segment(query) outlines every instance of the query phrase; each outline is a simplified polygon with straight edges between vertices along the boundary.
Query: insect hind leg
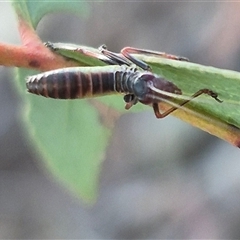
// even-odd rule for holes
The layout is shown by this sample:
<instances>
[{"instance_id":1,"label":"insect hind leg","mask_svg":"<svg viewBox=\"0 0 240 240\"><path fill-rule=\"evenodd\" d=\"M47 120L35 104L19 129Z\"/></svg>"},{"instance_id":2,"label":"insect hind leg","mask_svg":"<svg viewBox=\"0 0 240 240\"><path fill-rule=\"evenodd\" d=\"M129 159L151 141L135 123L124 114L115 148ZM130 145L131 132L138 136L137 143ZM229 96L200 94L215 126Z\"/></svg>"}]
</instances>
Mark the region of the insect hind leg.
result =
<instances>
[{"instance_id":1,"label":"insect hind leg","mask_svg":"<svg viewBox=\"0 0 240 240\"><path fill-rule=\"evenodd\" d=\"M80 46L72 44L58 43L54 43L47 41L49 42L45 42L44 45L53 52L55 52L63 56L64 57L72 59L77 60L77 59L70 57L60 52L63 51L64 51L76 53L81 55L85 55L87 57L94 58L99 60L107 64L114 65L116 65L116 62L99 52L98 49L88 47L84 46Z\"/></svg>"},{"instance_id":2,"label":"insect hind leg","mask_svg":"<svg viewBox=\"0 0 240 240\"><path fill-rule=\"evenodd\" d=\"M130 54L145 54L149 55L156 56L169 59L181 61L189 61L189 59L185 57L169 54L168 53L155 51L143 49L131 47L126 47L122 49L121 52L124 56L128 58L130 56L131 58Z\"/></svg>"},{"instance_id":3,"label":"insect hind leg","mask_svg":"<svg viewBox=\"0 0 240 240\"><path fill-rule=\"evenodd\" d=\"M160 57L174 60L183 61L189 61L187 58L174 55L168 54L164 52L160 52L156 51L142 49L138 48L130 47L126 47L121 50L122 55L134 63L138 66L147 71L151 71L151 69L149 65L139 59L137 59L130 54L145 54Z\"/></svg>"}]
</instances>

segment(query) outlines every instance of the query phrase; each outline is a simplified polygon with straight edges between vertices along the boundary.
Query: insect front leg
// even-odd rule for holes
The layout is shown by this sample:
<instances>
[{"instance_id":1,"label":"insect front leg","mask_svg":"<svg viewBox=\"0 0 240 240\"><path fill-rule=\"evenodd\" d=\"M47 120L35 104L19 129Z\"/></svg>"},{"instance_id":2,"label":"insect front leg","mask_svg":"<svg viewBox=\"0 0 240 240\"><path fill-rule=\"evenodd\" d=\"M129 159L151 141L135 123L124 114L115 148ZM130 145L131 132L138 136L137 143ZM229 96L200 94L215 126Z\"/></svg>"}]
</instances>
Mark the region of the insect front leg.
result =
<instances>
[{"instance_id":1,"label":"insect front leg","mask_svg":"<svg viewBox=\"0 0 240 240\"><path fill-rule=\"evenodd\" d=\"M108 50L106 45L102 45L98 48L101 53L107 57L112 61L114 65L126 65L128 66L132 65L128 62L128 60L124 58L119 54L112 52Z\"/></svg>"},{"instance_id":2,"label":"insect front leg","mask_svg":"<svg viewBox=\"0 0 240 240\"><path fill-rule=\"evenodd\" d=\"M203 94L206 94L210 96L216 100L217 102L222 103L223 101L218 98L218 94L208 89L200 89L200 90L193 94L190 98L190 99L184 101L176 106L172 107L164 112L162 113L161 114L159 108L158 103L153 103L153 109L156 117L159 118L163 118L167 116L176 110L188 103L195 98Z\"/></svg>"},{"instance_id":3,"label":"insect front leg","mask_svg":"<svg viewBox=\"0 0 240 240\"><path fill-rule=\"evenodd\" d=\"M125 109L127 110L129 109L138 102L138 101L137 97L133 94L127 94L125 95L124 96L124 101L126 102Z\"/></svg>"}]
</instances>

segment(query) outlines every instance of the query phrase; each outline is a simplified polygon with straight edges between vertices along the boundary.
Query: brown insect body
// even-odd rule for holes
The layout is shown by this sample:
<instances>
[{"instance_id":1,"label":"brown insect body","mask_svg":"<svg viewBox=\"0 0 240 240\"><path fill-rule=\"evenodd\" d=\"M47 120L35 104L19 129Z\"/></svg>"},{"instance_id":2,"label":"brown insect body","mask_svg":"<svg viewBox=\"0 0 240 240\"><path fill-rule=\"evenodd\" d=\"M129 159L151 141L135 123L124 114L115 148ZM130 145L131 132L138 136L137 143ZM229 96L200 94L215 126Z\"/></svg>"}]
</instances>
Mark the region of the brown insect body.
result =
<instances>
[{"instance_id":1,"label":"brown insect body","mask_svg":"<svg viewBox=\"0 0 240 240\"><path fill-rule=\"evenodd\" d=\"M81 67L65 68L42 73L27 78L27 86L28 92L46 97L58 99L71 99L101 96L108 94L122 93L125 94L124 99L126 103L125 108L129 109L139 101L144 104L152 104L154 112L157 118L163 118L186 104L195 98L203 94L207 94L219 102L223 102L218 98L218 94L208 89L200 89L188 98L177 104L172 104L172 107L161 114L158 103L164 101L171 104L173 99L182 94L181 90L171 82L163 78L152 73L149 65L131 54L147 54L159 57L182 61L187 61L186 58L176 56L160 52L128 47L121 50L121 54L117 54L106 49L104 45L98 49L101 54L82 50L77 48L76 51L83 52L90 57L94 57L112 65L95 67ZM51 47L54 51L54 47L51 44Z\"/></svg>"},{"instance_id":2,"label":"brown insect body","mask_svg":"<svg viewBox=\"0 0 240 240\"><path fill-rule=\"evenodd\" d=\"M46 72L28 77L26 85L29 92L34 94L57 99L71 99L92 97L118 93L133 94L136 98L136 99L145 104L148 104L152 102L159 102L159 93L156 93L149 88L150 84L160 90L178 94L182 92L172 83L148 71L141 71L134 66L120 65L122 66L92 67L79 67L65 68ZM161 98L165 98L168 96L161 95ZM155 94L158 99L154 99Z\"/></svg>"}]
</instances>

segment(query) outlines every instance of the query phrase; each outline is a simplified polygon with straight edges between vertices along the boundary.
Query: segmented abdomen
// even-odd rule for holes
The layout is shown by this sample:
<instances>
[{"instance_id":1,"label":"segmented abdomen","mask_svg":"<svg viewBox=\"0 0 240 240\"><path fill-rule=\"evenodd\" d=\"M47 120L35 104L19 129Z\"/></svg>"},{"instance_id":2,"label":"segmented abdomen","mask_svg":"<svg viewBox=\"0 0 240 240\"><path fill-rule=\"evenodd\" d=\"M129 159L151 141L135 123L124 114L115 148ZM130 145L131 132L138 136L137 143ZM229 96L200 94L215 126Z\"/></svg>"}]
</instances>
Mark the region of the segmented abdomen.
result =
<instances>
[{"instance_id":1,"label":"segmented abdomen","mask_svg":"<svg viewBox=\"0 0 240 240\"><path fill-rule=\"evenodd\" d=\"M28 92L46 97L62 99L70 99L90 97L100 95L104 95L118 91L122 92L119 86L119 79L121 83L124 74L124 70L123 72L119 65L111 71L104 70L104 67L98 68L100 67L80 67L66 68L55 70L32 76L28 77L26 85L27 85Z\"/></svg>"}]
</instances>

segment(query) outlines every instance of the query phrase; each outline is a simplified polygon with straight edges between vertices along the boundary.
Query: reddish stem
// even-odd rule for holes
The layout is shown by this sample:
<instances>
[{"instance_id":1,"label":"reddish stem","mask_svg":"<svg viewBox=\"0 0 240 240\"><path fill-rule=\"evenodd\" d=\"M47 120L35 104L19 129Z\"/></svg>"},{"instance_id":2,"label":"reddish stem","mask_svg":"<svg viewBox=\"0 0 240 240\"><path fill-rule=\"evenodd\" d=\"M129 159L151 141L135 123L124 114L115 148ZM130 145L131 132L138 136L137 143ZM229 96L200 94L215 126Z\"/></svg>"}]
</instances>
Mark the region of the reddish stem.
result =
<instances>
[{"instance_id":1,"label":"reddish stem","mask_svg":"<svg viewBox=\"0 0 240 240\"><path fill-rule=\"evenodd\" d=\"M39 48L24 46L19 46L7 44L0 43L0 65L7 66L13 66L25 68L30 68L37 69L43 71L59 68L71 66L75 66L78 64L75 62L71 61L67 61L63 58L54 54L50 51L42 44L41 49Z\"/></svg>"},{"instance_id":2,"label":"reddish stem","mask_svg":"<svg viewBox=\"0 0 240 240\"><path fill-rule=\"evenodd\" d=\"M0 65L7 66L13 66L25 68L30 68L37 69L43 71L59 68L66 67L75 66L78 64L73 61L67 61L62 57L58 55L53 54L49 49L45 47L33 28L23 19L20 17L18 17L19 29L20 36L22 41L23 46L19 46L8 44L0 43Z\"/></svg>"}]
</instances>

